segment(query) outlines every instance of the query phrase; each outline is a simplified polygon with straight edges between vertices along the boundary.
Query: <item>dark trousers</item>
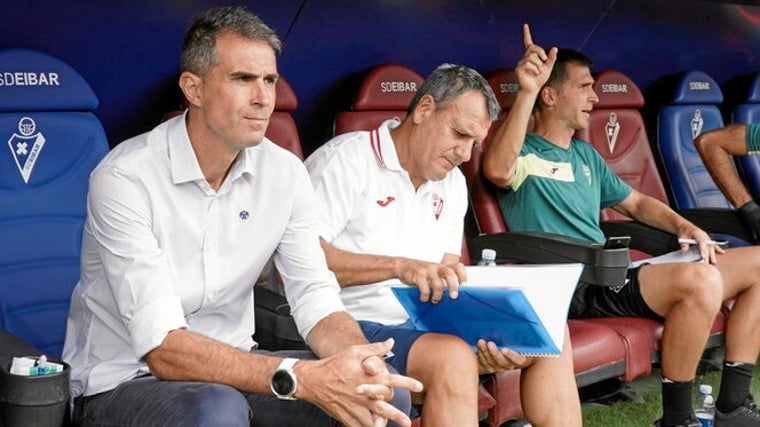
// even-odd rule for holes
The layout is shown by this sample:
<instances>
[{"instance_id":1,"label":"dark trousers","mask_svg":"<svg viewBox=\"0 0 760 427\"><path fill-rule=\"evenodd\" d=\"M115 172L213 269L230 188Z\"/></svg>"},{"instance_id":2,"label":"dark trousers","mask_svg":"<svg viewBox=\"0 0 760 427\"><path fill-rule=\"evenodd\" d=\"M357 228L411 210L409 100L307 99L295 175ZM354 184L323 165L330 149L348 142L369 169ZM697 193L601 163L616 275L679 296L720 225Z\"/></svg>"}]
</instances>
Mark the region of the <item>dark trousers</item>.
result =
<instances>
[{"instance_id":1,"label":"dark trousers","mask_svg":"<svg viewBox=\"0 0 760 427\"><path fill-rule=\"evenodd\" d=\"M312 404L303 400L285 401L272 396L241 392L229 386L213 383L170 381L162 381L150 375L124 382L114 389L100 394L75 399L74 422L75 426L133 426L137 427L158 426L249 426L264 427L341 426L338 422ZM408 391L396 389L393 405L408 414L411 408L411 399ZM308 351L284 351L272 354L313 360L314 354Z\"/></svg>"}]
</instances>

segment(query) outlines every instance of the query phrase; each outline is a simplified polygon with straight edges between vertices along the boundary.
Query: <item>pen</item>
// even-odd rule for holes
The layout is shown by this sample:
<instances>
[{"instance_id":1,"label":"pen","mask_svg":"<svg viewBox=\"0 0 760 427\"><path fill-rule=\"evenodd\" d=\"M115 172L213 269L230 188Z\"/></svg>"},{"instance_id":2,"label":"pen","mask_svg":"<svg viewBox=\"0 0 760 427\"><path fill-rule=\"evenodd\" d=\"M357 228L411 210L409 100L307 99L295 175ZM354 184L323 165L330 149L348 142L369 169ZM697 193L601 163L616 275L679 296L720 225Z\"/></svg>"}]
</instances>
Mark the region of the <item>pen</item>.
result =
<instances>
[{"instance_id":1,"label":"pen","mask_svg":"<svg viewBox=\"0 0 760 427\"><path fill-rule=\"evenodd\" d=\"M678 241L679 244L686 244L695 245L699 243L694 239L688 238L687 238L679 238ZM714 245L718 246L722 243L713 240L709 240L705 242L708 245Z\"/></svg>"}]
</instances>

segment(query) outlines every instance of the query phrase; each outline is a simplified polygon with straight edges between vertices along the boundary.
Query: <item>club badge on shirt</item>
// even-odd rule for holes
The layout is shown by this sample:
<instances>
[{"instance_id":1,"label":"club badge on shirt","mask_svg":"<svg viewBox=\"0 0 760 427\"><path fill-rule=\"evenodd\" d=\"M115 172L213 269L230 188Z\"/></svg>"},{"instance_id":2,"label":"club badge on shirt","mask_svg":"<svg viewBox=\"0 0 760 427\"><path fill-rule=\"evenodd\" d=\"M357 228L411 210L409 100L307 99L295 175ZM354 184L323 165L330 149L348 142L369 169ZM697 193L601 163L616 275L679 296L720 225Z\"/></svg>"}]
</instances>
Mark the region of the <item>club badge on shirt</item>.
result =
<instances>
[{"instance_id":1,"label":"club badge on shirt","mask_svg":"<svg viewBox=\"0 0 760 427\"><path fill-rule=\"evenodd\" d=\"M440 216L443 209L444 201L437 193L432 193L432 198L433 212L436 220L438 220Z\"/></svg>"}]
</instances>

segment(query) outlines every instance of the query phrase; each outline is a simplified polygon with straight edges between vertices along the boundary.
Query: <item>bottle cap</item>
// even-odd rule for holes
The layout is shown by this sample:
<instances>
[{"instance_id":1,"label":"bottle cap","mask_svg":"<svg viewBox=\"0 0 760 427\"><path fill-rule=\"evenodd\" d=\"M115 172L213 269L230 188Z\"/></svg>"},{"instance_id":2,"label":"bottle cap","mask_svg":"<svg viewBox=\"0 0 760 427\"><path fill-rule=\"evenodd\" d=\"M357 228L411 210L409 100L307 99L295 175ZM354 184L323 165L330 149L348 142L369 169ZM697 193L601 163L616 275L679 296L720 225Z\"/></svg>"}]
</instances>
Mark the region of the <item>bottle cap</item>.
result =
<instances>
[{"instance_id":1,"label":"bottle cap","mask_svg":"<svg viewBox=\"0 0 760 427\"><path fill-rule=\"evenodd\" d=\"M492 249L487 249L487 248L482 250L481 257L483 259L491 260L495 260L496 258L496 251Z\"/></svg>"},{"instance_id":2,"label":"bottle cap","mask_svg":"<svg viewBox=\"0 0 760 427\"><path fill-rule=\"evenodd\" d=\"M712 386L709 384L701 384L699 387L699 393L705 395L712 394Z\"/></svg>"}]
</instances>

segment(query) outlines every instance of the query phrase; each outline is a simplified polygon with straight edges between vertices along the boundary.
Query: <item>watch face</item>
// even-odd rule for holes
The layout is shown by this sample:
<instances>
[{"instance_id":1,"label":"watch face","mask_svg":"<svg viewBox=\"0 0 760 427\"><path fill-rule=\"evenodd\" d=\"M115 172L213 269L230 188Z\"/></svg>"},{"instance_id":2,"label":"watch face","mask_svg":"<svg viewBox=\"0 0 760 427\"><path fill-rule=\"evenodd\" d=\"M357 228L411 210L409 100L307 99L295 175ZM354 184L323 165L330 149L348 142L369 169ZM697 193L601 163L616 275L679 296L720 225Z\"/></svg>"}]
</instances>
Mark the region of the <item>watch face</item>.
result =
<instances>
[{"instance_id":1,"label":"watch face","mask_svg":"<svg viewBox=\"0 0 760 427\"><path fill-rule=\"evenodd\" d=\"M294 382L292 377L287 371L283 370L279 370L274 373L271 381L272 387L276 394L281 395L287 395L293 392L294 386Z\"/></svg>"}]
</instances>

